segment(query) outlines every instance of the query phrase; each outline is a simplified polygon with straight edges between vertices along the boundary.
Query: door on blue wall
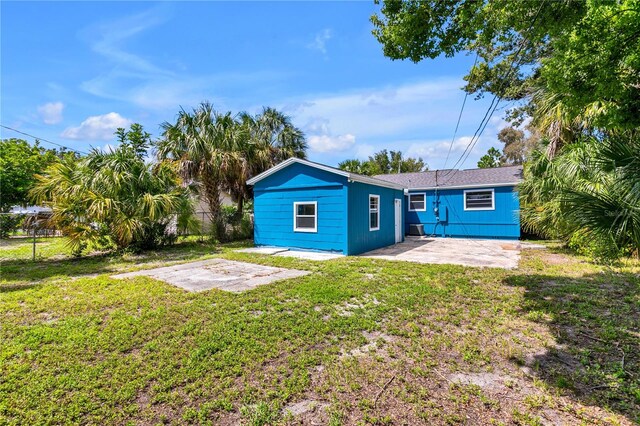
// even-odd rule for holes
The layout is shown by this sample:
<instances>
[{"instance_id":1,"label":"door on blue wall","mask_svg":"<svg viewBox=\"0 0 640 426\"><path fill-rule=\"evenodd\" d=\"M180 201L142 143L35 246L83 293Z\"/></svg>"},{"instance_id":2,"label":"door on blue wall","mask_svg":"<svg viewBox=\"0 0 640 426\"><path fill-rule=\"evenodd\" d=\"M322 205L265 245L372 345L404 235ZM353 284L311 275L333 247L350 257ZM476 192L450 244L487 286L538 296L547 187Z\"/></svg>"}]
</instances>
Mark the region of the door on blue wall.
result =
<instances>
[{"instance_id":1,"label":"door on blue wall","mask_svg":"<svg viewBox=\"0 0 640 426\"><path fill-rule=\"evenodd\" d=\"M395 242L398 243L402 241L402 203L400 199L395 199L394 202L395 236Z\"/></svg>"}]
</instances>

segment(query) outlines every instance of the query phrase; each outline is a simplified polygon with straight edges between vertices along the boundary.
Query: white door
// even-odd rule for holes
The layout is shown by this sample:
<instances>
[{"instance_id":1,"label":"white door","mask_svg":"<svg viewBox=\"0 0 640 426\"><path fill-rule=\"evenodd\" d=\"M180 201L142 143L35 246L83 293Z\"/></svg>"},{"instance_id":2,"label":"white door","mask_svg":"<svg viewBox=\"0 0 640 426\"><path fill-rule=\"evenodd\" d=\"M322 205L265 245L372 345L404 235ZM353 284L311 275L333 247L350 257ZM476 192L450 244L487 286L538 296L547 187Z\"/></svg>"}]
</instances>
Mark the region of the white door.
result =
<instances>
[{"instance_id":1,"label":"white door","mask_svg":"<svg viewBox=\"0 0 640 426\"><path fill-rule=\"evenodd\" d=\"M402 203L400 199L395 199L394 203L395 219L395 242L398 243L402 241L402 229L403 231L402 222Z\"/></svg>"}]
</instances>

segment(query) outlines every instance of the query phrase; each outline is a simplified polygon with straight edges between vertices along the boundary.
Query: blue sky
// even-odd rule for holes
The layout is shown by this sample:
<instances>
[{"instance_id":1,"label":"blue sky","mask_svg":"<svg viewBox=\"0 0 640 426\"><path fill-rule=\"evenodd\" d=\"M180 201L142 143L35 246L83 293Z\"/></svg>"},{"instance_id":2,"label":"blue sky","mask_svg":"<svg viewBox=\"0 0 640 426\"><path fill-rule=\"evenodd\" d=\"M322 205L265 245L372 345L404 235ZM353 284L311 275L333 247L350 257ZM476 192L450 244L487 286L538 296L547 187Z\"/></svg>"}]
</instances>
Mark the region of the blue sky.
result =
<instances>
[{"instance_id":1,"label":"blue sky","mask_svg":"<svg viewBox=\"0 0 640 426\"><path fill-rule=\"evenodd\" d=\"M218 110L258 112L264 106L273 106L287 113L308 137L310 159L333 165L346 158L365 158L379 149L401 149L405 154L422 157L433 168L442 168L463 98L462 79L474 59L465 55L413 63L409 61L393 61L383 56L381 46L372 35L369 17L379 9L373 2L328 3L324 2L195 2L191 3L71 2L1 2L1 124L80 150L112 144L114 129L137 121L156 137L161 123L174 120L179 108L191 109L204 100L210 100ZM448 166L461 154L485 112L489 101L469 97ZM504 124L501 112L495 116L462 168L474 168L479 157L491 146L501 147L494 136ZM1 138L19 136L2 128Z\"/></svg>"}]
</instances>

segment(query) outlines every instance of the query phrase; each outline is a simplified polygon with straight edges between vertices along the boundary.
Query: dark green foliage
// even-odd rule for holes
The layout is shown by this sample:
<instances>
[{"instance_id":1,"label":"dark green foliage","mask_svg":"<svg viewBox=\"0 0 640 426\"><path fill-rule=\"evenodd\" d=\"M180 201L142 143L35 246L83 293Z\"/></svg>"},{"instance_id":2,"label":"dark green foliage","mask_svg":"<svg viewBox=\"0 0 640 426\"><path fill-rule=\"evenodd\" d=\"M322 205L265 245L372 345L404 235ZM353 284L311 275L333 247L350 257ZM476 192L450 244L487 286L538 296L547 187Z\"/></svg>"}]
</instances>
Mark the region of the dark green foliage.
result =
<instances>
[{"instance_id":1,"label":"dark green foliage","mask_svg":"<svg viewBox=\"0 0 640 426\"><path fill-rule=\"evenodd\" d=\"M401 173L419 172L428 170L428 165L424 162L422 158L411 158L413 157L403 158L402 151L388 151L385 149L376 153L367 160L363 161L355 159L346 160L338 164L338 168L354 173L372 176L370 175Z\"/></svg>"},{"instance_id":2,"label":"dark green foliage","mask_svg":"<svg viewBox=\"0 0 640 426\"><path fill-rule=\"evenodd\" d=\"M37 141L32 147L26 140L12 138L0 140L0 212L7 211L12 205L23 205L28 203L28 193L35 181L35 175L43 172L48 165L58 160L58 154L63 155L64 153L42 148Z\"/></svg>"},{"instance_id":3,"label":"dark green foliage","mask_svg":"<svg viewBox=\"0 0 640 426\"><path fill-rule=\"evenodd\" d=\"M458 52L471 51L478 54L478 61L465 78L467 82L466 91L480 95L488 92L507 100L529 99L536 89L541 86L560 95L572 117L588 114L592 115L599 126L631 128L640 126L640 2L636 0L624 0L619 2L581 1L559 1L515 2L507 0L472 1L454 0L384 0L379 16L373 15L374 34L382 44L385 55L393 59L409 59L416 62L426 58L435 58L441 55L452 56ZM531 104L524 107L520 112L531 113Z\"/></svg>"},{"instance_id":4,"label":"dark green foliage","mask_svg":"<svg viewBox=\"0 0 640 426\"><path fill-rule=\"evenodd\" d=\"M25 215L0 214L0 238L5 239L9 237L12 233L16 231L19 226L23 223Z\"/></svg>"},{"instance_id":5,"label":"dark green foliage","mask_svg":"<svg viewBox=\"0 0 640 426\"><path fill-rule=\"evenodd\" d=\"M225 234L219 238L223 241L236 241L249 239L253 238L253 225L251 217L253 212L251 208L244 207L241 215L238 211L237 206L222 206L221 212L225 230Z\"/></svg>"},{"instance_id":6,"label":"dark green foliage","mask_svg":"<svg viewBox=\"0 0 640 426\"><path fill-rule=\"evenodd\" d=\"M597 258L616 257L626 253L638 253L640 246L640 134L636 131L610 133L602 139L586 138L565 147L551 160L545 152L537 151L525 168L525 181L520 188L523 227L528 230L546 236L563 238L574 247Z\"/></svg>"},{"instance_id":7,"label":"dark green foliage","mask_svg":"<svg viewBox=\"0 0 640 426\"><path fill-rule=\"evenodd\" d=\"M502 154L497 148L491 147L485 155L481 157L477 164L477 168L494 168L500 166L503 158Z\"/></svg>"}]
</instances>

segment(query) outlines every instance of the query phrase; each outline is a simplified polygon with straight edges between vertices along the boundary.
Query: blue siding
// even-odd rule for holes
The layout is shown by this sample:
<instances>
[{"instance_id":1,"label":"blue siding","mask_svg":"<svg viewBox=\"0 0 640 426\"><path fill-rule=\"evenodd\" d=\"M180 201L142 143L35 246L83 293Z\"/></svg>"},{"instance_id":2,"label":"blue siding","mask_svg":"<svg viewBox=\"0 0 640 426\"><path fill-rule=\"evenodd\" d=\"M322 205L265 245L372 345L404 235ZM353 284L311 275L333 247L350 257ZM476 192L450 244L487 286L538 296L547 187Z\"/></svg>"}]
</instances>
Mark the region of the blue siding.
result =
<instances>
[{"instance_id":1,"label":"blue siding","mask_svg":"<svg viewBox=\"0 0 640 426\"><path fill-rule=\"evenodd\" d=\"M434 211L436 197L434 191L409 191L413 193L419 193L426 192L426 211L422 212L407 211L405 223L407 233L411 224L424 224L425 234L446 237L464 237L516 239L520 237L519 201L517 189L513 187L494 187L495 210L469 211L464 211L464 189L439 190L438 194L441 222L436 224ZM476 188L479 190L492 188Z\"/></svg>"},{"instance_id":2,"label":"blue siding","mask_svg":"<svg viewBox=\"0 0 640 426\"><path fill-rule=\"evenodd\" d=\"M346 233L346 205L347 193L345 177L300 164L293 164L254 184L254 243L259 246L271 246L330 251L346 253L347 248ZM317 233L294 232L293 217L293 202L317 201Z\"/></svg>"},{"instance_id":3,"label":"blue siding","mask_svg":"<svg viewBox=\"0 0 640 426\"><path fill-rule=\"evenodd\" d=\"M400 214L405 211L403 191L355 182L350 182L348 188L348 254L353 255L389 245L395 244L394 211L394 199L400 199L404 203ZM380 229L376 231L369 231L369 194L380 196Z\"/></svg>"}]
</instances>

